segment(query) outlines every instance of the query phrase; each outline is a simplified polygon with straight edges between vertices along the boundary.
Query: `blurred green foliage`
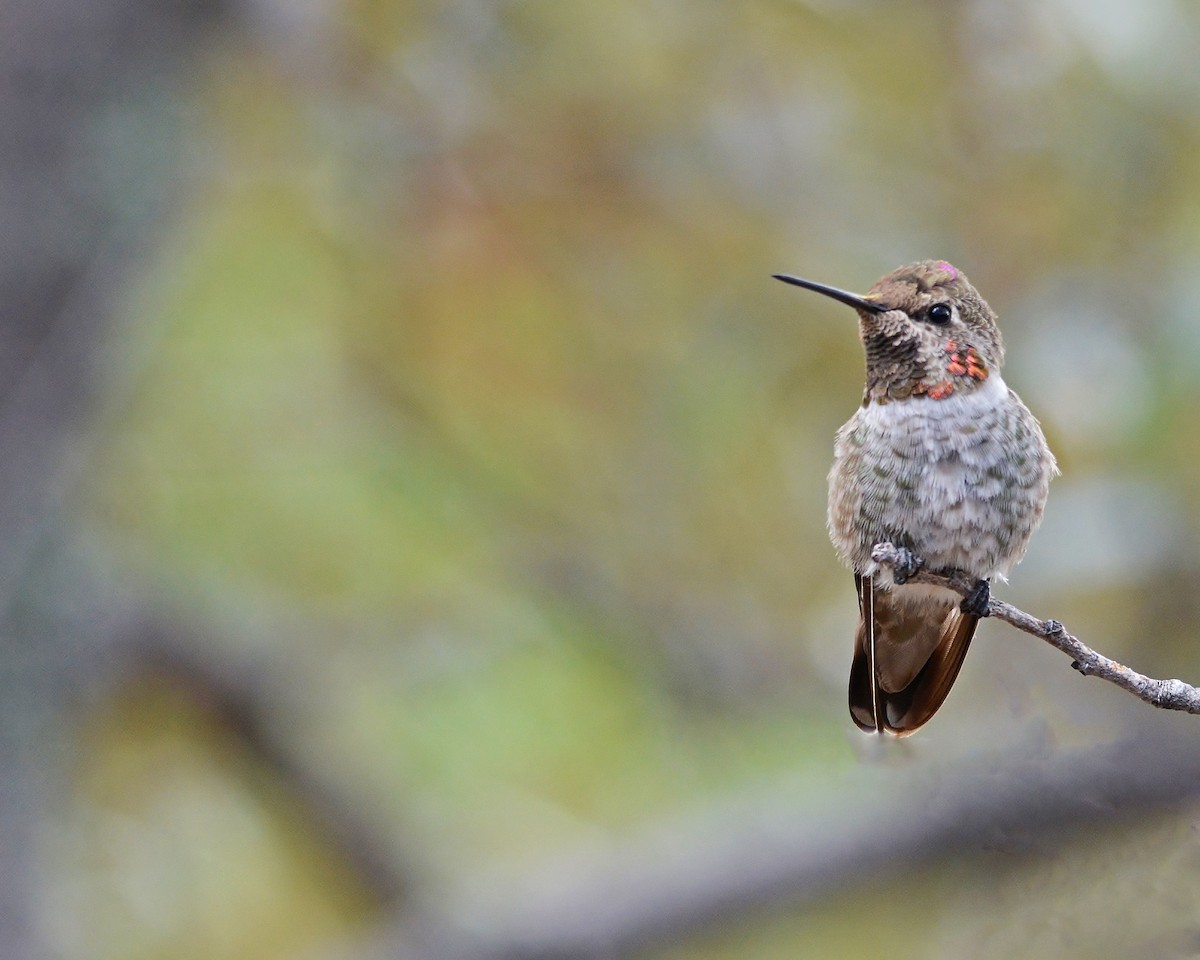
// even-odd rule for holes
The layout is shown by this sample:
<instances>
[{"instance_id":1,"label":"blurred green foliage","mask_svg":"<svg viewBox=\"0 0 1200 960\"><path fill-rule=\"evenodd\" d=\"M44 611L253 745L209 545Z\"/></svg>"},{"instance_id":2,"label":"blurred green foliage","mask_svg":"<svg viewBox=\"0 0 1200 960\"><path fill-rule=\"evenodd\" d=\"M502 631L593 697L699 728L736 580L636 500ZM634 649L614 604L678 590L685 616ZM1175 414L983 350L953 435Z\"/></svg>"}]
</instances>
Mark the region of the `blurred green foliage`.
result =
<instances>
[{"instance_id":1,"label":"blurred green foliage","mask_svg":"<svg viewBox=\"0 0 1200 960\"><path fill-rule=\"evenodd\" d=\"M340 771L437 884L473 867L539 860L763 778L801 776L818 792L857 761L843 702L854 598L822 530L831 434L857 403L862 362L849 315L769 281L785 269L857 289L906 260L942 255L964 268L1000 313L1009 344L1008 378L1042 419L1066 473L1012 596L1062 618L1101 650L1174 675L1200 674L1190 635L1197 605L1178 591L1196 571L1200 318L1195 311L1200 230L1200 74L1193 67L1200 17L1186 5L986 3L758 2L739 4L383 3L325 4L295 46L228 38L195 85L178 217L140 274L120 343L149 358L93 472L82 510L115 564L203 623L226 626L213 647L249 642L288 679L305 711L294 735ZM88 916L103 918L74 956L275 958L355 924L366 908L309 846L282 799L229 759L183 698L137 689L107 712L86 748L70 863ZM1078 681L1051 651L988 627L956 692L912 756L965 754L1039 733L1055 745L1105 741L1145 707ZM879 895L737 928L659 956L939 955L988 918L983 898L936 896L950 884L981 883L982 871L924 880L898 902ZM184 862L195 882L156 888L153 924L131 884ZM1092 940L1055 956L1097 956Z\"/></svg>"}]
</instances>

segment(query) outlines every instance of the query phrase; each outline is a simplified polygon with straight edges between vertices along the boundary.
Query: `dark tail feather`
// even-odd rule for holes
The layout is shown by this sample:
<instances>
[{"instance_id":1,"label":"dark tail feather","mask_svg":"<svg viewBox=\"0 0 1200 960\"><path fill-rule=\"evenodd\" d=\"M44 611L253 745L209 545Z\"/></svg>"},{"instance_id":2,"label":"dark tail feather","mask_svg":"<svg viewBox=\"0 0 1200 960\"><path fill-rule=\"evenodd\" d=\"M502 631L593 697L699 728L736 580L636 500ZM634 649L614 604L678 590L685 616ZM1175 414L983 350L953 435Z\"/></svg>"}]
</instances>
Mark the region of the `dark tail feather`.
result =
<instances>
[{"instance_id":1,"label":"dark tail feather","mask_svg":"<svg viewBox=\"0 0 1200 960\"><path fill-rule=\"evenodd\" d=\"M864 731L881 733L884 729L879 686L871 680L877 675L875 633L876 619L875 615L873 578L855 573L855 583L860 612L849 688L849 704L851 716L858 727Z\"/></svg>"},{"instance_id":2,"label":"dark tail feather","mask_svg":"<svg viewBox=\"0 0 1200 960\"><path fill-rule=\"evenodd\" d=\"M888 648L905 640L905 636L884 636L887 625L881 626L876 605L880 595L874 590L871 578L856 575L860 614L849 686L849 704L851 716L858 727L867 732L887 732L900 736L910 735L925 724L942 705L960 670L978 624L978 618L964 614L951 603L937 617L942 627L936 643L924 664L903 689L889 693L877 680L889 665L878 663L881 641L888 640Z\"/></svg>"}]
</instances>

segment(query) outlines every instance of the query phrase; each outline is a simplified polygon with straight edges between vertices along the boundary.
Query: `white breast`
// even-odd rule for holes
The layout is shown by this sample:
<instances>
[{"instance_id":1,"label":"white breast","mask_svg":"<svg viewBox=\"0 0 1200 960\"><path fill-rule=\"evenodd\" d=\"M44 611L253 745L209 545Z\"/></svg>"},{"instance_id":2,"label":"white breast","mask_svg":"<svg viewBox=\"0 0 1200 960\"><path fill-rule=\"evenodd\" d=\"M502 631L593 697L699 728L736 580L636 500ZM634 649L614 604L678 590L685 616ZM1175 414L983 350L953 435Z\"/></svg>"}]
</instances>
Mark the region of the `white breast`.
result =
<instances>
[{"instance_id":1,"label":"white breast","mask_svg":"<svg viewBox=\"0 0 1200 960\"><path fill-rule=\"evenodd\" d=\"M870 568L869 551L876 541L900 538L936 567L957 567L977 576L1002 576L1020 556L1039 518L1054 460L1046 454L1038 424L995 372L986 381L970 392L957 392L942 400L923 398L865 406L839 431L830 481L830 532L841 555L861 572Z\"/></svg>"},{"instance_id":2,"label":"white breast","mask_svg":"<svg viewBox=\"0 0 1200 960\"><path fill-rule=\"evenodd\" d=\"M969 392L956 391L943 400L919 399L907 402L874 403L860 410L857 419L865 425L888 430L909 430L924 431L932 424L975 420L1008 400L1009 388L998 373L992 373L978 388Z\"/></svg>"}]
</instances>

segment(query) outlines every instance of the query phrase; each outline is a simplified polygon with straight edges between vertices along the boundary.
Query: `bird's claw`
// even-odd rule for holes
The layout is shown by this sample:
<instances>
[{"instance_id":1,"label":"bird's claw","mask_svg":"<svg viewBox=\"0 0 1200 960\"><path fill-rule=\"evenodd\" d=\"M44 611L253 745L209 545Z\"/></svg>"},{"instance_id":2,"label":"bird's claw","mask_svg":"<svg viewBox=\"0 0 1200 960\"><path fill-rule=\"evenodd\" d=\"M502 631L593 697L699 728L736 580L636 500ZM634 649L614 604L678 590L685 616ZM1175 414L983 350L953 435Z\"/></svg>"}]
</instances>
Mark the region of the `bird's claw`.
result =
<instances>
[{"instance_id":1,"label":"bird's claw","mask_svg":"<svg viewBox=\"0 0 1200 960\"><path fill-rule=\"evenodd\" d=\"M990 614L990 585L988 580L982 578L975 585L970 592L962 601L959 609L965 614L979 618L987 618Z\"/></svg>"},{"instance_id":2,"label":"bird's claw","mask_svg":"<svg viewBox=\"0 0 1200 960\"><path fill-rule=\"evenodd\" d=\"M905 547L896 546L895 550L896 554L895 561L892 565L894 583L901 586L918 573L924 565L924 560Z\"/></svg>"}]
</instances>

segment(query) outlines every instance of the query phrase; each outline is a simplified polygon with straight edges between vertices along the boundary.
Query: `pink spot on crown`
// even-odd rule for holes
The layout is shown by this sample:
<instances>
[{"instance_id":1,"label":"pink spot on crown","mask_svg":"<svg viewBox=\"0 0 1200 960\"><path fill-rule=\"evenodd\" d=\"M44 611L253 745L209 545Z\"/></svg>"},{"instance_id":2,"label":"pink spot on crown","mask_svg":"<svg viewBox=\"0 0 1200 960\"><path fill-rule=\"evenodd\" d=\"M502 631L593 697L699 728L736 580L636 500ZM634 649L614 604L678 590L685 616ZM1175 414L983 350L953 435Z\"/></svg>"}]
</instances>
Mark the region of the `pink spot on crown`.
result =
<instances>
[{"instance_id":1,"label":"pink spot on crown","mask_svg":"<svg viewBox=\"0 0 1200 960\"><path fill-rule=\"evenodd\" d=\"M937 264L937 267L949 274L952 280L957 278L958 272L956 268L947 262L942 261Z\"/></svg>"}]
</instances>

